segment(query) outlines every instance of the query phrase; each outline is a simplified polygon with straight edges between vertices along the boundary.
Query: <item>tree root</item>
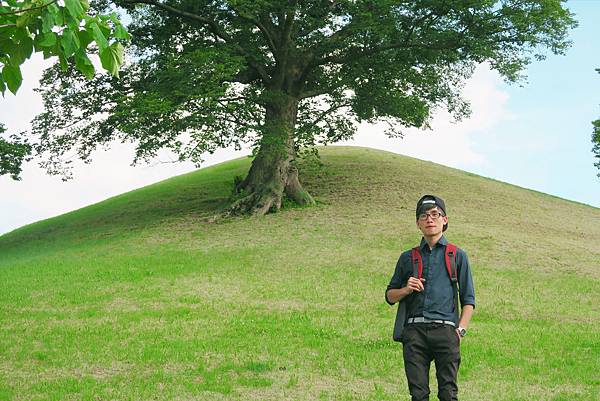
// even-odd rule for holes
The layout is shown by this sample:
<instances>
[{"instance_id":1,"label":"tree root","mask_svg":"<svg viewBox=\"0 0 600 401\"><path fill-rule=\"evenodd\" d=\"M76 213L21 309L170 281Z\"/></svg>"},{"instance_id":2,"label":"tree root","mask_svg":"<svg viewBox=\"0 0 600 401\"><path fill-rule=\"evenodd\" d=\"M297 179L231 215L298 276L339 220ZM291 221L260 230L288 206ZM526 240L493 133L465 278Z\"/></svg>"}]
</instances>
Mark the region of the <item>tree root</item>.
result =
<instances>
[{"instance_id":1,"label":"tree root","mask_svg":"<svg viewBox=\"0 0 600 401\"><path fill-rule=\"evenodd\" d=\"M274 186L278 189L268 188L251 192L247 195L237 200L224 212L224 216L230 216L249 215L258 216L278 211L282 208L283 199L286 198L301 206L315 205L315 202L311 195L300 185L298 178L298 173L296 169L290 169L290 173L284 190L279 190L284 186L280 185ZM247 190L241 186L238 191L243 193Z\"/></svg>"},{"instance_id":2,"label":"tree root","mask_svg":"<svg viewBox=\"0 0 600 401\"><path fill-rule=\"evenodd\" d=\"M237 200L226 210L225 215L229 216L250 215L263 215L272 212L276 212L281 208L282 196L277 194L272 191L265 191L262 193L258 192L252 193L242 198Z\"/></svg>"}]
</instances>

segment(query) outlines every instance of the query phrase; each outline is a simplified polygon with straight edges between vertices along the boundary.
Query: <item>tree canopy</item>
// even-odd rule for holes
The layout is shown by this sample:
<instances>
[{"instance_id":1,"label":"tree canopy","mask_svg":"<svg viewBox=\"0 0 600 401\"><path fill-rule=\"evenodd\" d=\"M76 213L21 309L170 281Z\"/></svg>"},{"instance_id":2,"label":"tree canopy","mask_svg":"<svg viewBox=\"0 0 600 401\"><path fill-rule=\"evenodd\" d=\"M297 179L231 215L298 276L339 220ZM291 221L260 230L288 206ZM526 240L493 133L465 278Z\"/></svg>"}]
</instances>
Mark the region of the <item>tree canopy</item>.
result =
<instances>
[{"instance_id":1,"label":"tree canopy","mask_svg":"<svg viewBox=\"0 0 600 401\"><path fill-rule=\"evenodd\" d=\"M95 14L88 14L89 4L87 0L21 0L0 1L0 92L4 95L7 89L15 95L22 83L21 65L35 52L43 53L44 57L58 57L61 68L66 69L70 63L89 80L94 76L95 68L88 56L88 48L93 51L98 50L102 66L116 76L123 59L123 46L120 41L128 40L129 36L115 13L109 15ZM18 179L23 161L27 160L32 148L26 141L22 142L13 136L12 141L0 137L0 175L10 174L13 179ZM0 123L0 134L5 133L5 127Z\"/></svg>"},{"instance_id":2,"label":"tree canopy","mask_svg":"<svg viewBox=\"0 0 600 401\"><path fill-rule=\"evenodd\" d=\"M597 160L594 166L600 170L600 122L600 118L592 122L593 127L592 140L592 144L593 146L592 151L594 155ZM600 69L596 69L597 72L600 73ZM600 171L597 174L600 178Z\"/></svg>"},{"instance_id":3,"label":"tree canopy","mask_svg":"<svg viewBox=\"0 0 600 401\"><path fill-rule=\"evenodd\" d=\"M121 7L130 15L132 40L120 80L104 74L87 81L70 70L50 69L45 73L41 90L46 110L33 121L34 146L48 172L66 175L64 156L75 151L82 160L89 160L92 151L115 140L136 143L135 162L152 159L161 148L173 151L182 160L202 161L202 155L222 147L252 143L256 154L247 177L236 184L239 198L231 209L232 213L265 213L279 208L285 196L302 205L315 202L301 186L295 161L300 148L329 143L352 137L359 122L387 122L389 136L402 136L402 127L426 127L435 108L447 109L457 120L469 115L469 105L459 96L462 86L477 64L486 62L510 82L518 81L532 59L543 59L546 51L560 54L568 47L567 32L576 22L559 0L461 0L447 1L427 0L407 1L379 0L285 0L106 0L91 3L101 13L113 4Z\"/></svg>"},{"instance_id":4,"label":"tree canopy","mask_svg":"<svg viewBox=\"0 0 600 401\"><path fill-rule=\"evenodd\" d=\"M597 120L593 121L593 127L592 142L593 146L592 151L598 160L593 164L600 170L600 119ZM598 176L599 177L600 177L600 173L599 171Z\"/></svg>"}]
</instances>

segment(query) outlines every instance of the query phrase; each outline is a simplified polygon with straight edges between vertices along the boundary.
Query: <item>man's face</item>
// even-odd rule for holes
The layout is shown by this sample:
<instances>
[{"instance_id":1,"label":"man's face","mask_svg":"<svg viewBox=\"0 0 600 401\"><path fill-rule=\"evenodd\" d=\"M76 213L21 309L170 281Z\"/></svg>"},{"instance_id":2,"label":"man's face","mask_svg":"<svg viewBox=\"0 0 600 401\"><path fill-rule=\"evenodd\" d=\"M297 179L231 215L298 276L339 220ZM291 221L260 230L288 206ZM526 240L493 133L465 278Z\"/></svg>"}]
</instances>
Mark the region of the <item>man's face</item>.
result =
<instances>
[{"instance_id":1,"label":"man's face","mask_svg":"<svg viewBox=\"0 0 600 401\"><path fill-rule=\"evenodd\" d=\"M443 227L448 221L448 216L442 216L442 211L436 206L421 213L417 219L417 227L420 229L424 236L432 237L442 233L443 231Z\"/></svg>"}]
</instances>

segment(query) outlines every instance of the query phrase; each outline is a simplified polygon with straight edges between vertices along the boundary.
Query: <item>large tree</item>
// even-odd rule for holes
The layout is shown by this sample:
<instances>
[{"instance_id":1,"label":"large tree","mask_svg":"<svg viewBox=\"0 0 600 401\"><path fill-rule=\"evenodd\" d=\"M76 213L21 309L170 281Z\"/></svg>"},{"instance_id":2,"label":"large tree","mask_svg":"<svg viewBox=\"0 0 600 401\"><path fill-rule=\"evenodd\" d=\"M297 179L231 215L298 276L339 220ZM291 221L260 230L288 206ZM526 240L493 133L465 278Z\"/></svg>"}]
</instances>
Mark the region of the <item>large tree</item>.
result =
<instances>
[{"instance_id":1,"label":"large tree","mask_svg":"<svg viewBox=\"0 0 600 401\"><path fill-rule=\"evenodd\" d=\"M66 69L71 61L77 71L90 79L94 76L95 69L87 54L91 50L99 54L102 66L114 75L118 75L118 69L122 62L123 48L121 41L125 41L130 37L115 14L105 15L96 13L88 14L89 4L87 0L20 0L0 1L0 92L3 96L7 89L15 95L22 84L21 66L35 52L43 53L45 58L58 57L61 68ZM32 147L25 141L21 141L13 135L11 139L6 139L1 136L5 131L4 125L0 123L0 175L10 174L13 179L19 179L23 162L28 159Z\"/></svg>"},{"instance_id":2,"label":"large tree","mask_svg":"<svg viewBox=\"0 0 600 401\"><path fill-rule=\"evenodd\" d=\"M593 146L592 151L597 161L594 165L596 167L600 170L600 124L600 119L599 119L592 122L593 127L592 142ZM600 69L596 69L597 72L600 73ZM597 175L600 177L600 171L599 171Z\"/></svg>"},{"instance_id":3,"label":"large tree","mask_svg":"<svg viewBox=\"0 0 600 401\"><path fill-rule=\"evenodd\" d=\"M596 159L598 159L594 165L600 170L600 119L593 121L593 127L592 142L593 146L592 150ZM599 178L600 176L600 172L597 174Z\"/></svg>"},{"instance_id":4,"label":"large tree","mask_svg":"<svg viewBox=\"0 0 600 401\"><path fill-rule=\"evenodd\" d=\"M246 178L237 183L238 199L231 207L231 213L263 213L279 209L285 196L302 205L315 202L301 186L295 161L299 148L351 138L359 122L388 122L388 135L401 136L400 127L426 127L434 109L445 108L459 119L469 114L468 104L459 96L462 85L478 64L486 62L508 81L518 81L532 58L542 59L544 52L562 53L568 46L567 31L576 24L560 0L413 0L409 1L391 0L119 0L97 2L98 7L122 6L131 17L129 29L134 39L120 80L104 75L89 81L54 68L45 73L42 92L46 111L35 119L36 148L49 172L64 173L63 157L74 150L82 160L89 160L92 151L115 140L137 143L135 162L154 158L160 149L171 149L181 158L200 162L203 154L221 147L253 143L256 154Z\"/></svg>"}]
</instances>

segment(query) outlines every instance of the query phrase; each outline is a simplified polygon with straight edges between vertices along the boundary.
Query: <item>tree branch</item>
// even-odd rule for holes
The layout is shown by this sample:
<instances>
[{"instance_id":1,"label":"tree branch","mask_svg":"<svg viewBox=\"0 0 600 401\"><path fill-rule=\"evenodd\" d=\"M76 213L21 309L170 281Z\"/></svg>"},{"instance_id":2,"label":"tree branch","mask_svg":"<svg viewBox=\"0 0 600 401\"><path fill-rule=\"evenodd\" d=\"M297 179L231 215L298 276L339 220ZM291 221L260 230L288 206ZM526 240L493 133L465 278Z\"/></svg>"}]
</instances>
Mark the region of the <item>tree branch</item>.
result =
<instances>
[{"instance_id":1,"label":"tree branch","mask_svg":"<svg viewBox=\"0 0 600 401\"><path fill-rule=\"evenodd\" d=\"M2 13L0 13L0 16L18 15L19 14L36 10L45 8L53 4L58 2L58 0L52 0L46 4L39 6L28 8L10 12ZM7 26L3 24L0 28L5 27ZM14 26L12 25L7 25L10 26Z\"/></svg>"},{"instance_id":2,"label":"tree branch","mask_svg":"<svg viewBox=\"0 0 600 401\"><path fill-rule=\"evenodd\" d=\"M236 102L242 100L250 100L248 97L244 96L236 96L238 97L226 98L221 98L217 101L222 102Z\"/></svg>"},{"instance_id":3,"label":"tree branch","mask_svg":"<svg viewBox=\"0 0 600 401\"><path fill-rule=\"evenodd\" d=\"M211 19L203 17L197 14L192 13L161 3L157 0L123 0L121 3L130 5L143 4L154 6L171 14L183 17L208 26L209 30L218 37L227 43L235 47L238 52L243 56L251 67L256 70L262 79L266 82L270 81L270 77L263 66L253 60L253 55L245 50L245 49L225 31L221 28L217 22Z\"/></svg>"},{"instance_id":4,"label":"tree branch","mask_svg":"<svg viewBox=\"0 0 600 401\"><path fill-rule=\"evenodd\" d=\"M278 58L278 52L273 38L274 36L273 32L266 27L261 21L255 18L250 15L246 14L232 6L231 8L237 13L240 18L249 22L258 28L263 35L266 41L269 48L276 59Z\"/></svg>"},{"instance_id":5,"label":"tree branch","mask_svg":"<svg viewBox=\"0 0 600 401\"><path fill-rule=\"evenodd\" d=\"M235 116L231 114L229 118L229 116L222 116L221 119L235 125L258 131L259 129L260 131L260 126L255 125L241 120Z\"/></svg>"},{"instance_id":6,"label":"tree branch","mask_svg":"<svg viewBox=\"0 0 600 401\"><path fill-rule=\"evenodd\" d=\"M328 116L333 113L333 112L345 107L350 107L352 103L348 102L343 102L339 104L331 107L326 110L324 110L318 115L316 119L310 122L310 125L316 125L322 121Z\"/></svg>"},{"instance_id":7,"label":"tree branch","mask_svg":"<svg viewBox=\"0 0 600 401\"><path fill-rule=\"evenodd\" d=\"M354 53L352 48L348 48L344 55L340 56L334 56L319 58L314 58L306 68L310 70L316 66L330 63L339 64L344 64L351 60L355 60L370 56L383 51L402 48L424 48L409 45L416 28L420 28L426 25L430 26L445 14L437 14L433 11L431 11L415 20L411 24L402 41L384 46L379 46L366 50L360 50ZM327 41L335 48L334 44L350 37L353 29L356 24L353 20L350 23L331 35ZM426 21L434 17L428 24Z\"/></svg>"},{"instance_id":8,"label":"tree branch","mask_svg":"<svg viewBox=\"0 0 600 401\"><path fill-rule=\"evenodd\" d=\"M297 1L293 1L290 8L286 14L285 16L283 30L283 39L287 41L290 39L292 28L294 24L295 13L296 11Z\"/></svg>"},{"instance_id":9,"label":"tree branch","mask_svg":"<svg viewBox=\"0 0 600 401\"><path fill-rule=\"evenodd\" d=\"M239 72L233 77L232 81L234 82L238 82L244 84L248 84L252 82L257 79L261 78L257 71L253 69L248 69Z\"/></svg>"},{"instance_id":10,"label":"tree branch","mask_svg":"<svg viewBox=\"0 0 600 401\"><path fill-rule=\"evenodd\" d=\"M308 99L306 98L314 97L330 93L330 89L323 89L319 90L311 90L300 93L299 100Z\"/></svg>"},{"instance_id":11,"label":"tree branch","mask_svg":"<svg viewBox=\"0 0 600 401\"><path fill-rule=\"evenodd\" d=\"M231 123L251 129L257 130L261 129L259 125L255 125L250 122L243 121L239 114L235 113L225 113L219 117L222 120L227 121ZM227 99L218 99L217 101L223 108L227 109L227 102L230 101L235 100L235 98L229 98ZM256 116L249 110L245 110L255 118L250 118L251 122L253 119L256 123ZM240 99L248 99L245 97L241 96Z\"/></svg>"}]
</instances>

